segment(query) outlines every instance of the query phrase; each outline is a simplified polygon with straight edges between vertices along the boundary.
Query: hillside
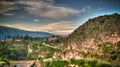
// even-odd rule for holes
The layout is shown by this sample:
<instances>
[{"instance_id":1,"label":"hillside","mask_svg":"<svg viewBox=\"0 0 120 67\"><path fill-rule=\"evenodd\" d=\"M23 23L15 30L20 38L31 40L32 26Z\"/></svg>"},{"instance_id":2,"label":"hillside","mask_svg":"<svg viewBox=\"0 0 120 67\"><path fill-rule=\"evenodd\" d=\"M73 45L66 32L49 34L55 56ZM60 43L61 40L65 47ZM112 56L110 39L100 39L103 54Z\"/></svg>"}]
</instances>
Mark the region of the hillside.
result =
<instances>
[{"instance_id":1,"label":"hillside","mask_svg":"<svg viewBox=\"0 0 120 67\"><path fill-rule=\"evenodd\" d=\"M101 16L91 19L90 19L85 23L76 29L68 38L64 40L64 46L62 46L62 56L60 56L64 59L69 59L73 58L77 59L84 58L101 59L109 61L120 61L120 14L110 14L112 15L107 15Z\"/></svg>"},{"instance_id":2,"label":"hillside","mask_svg":"<svg viewBox=\"0 0 120 67\"><path fill-rule=\"evenodd\" d=\"M3 35L16 36L18 35L23 36L27 35L33 37L52 37L54 35L46 32L42 32L28 31L22 30L14 28L2 26L0 26L0 34Z\"/></svg>"}]
</instances>

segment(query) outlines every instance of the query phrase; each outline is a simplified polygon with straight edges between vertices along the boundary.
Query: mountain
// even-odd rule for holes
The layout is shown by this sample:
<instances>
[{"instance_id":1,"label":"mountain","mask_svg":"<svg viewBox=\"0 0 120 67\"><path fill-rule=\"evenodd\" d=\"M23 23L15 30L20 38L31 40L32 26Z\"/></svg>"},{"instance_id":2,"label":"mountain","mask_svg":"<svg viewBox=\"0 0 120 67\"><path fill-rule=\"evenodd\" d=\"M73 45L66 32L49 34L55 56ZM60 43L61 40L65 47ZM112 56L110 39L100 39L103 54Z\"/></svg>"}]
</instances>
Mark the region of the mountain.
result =
<instances>
[{"instance_id":1,"label":"mountain","mask_svg":"<svg viewBox=\"0 0 120 67\"><path fill-rule=\"evenodd\" d=\"M17 36L18 35L23 36L27 35L33 37L52 37L54 35L46 32L42 32L28 31L22 30L14 28L2 26L0 26L0 34L3 35Z\"/></svg>"},{"instance_id":2,"label":"mountain","mask_svg":"<svg viewBox=\"0 0 120 67\"><path fill-rule=\"evenodd\" d=\"M63 43L64 45L61 47L63 51L62 50L62 54L59 54L65 59L78 58L82 58L82 57L86 58L103 59L109 61L107 60L111 61L115 60L120 61L120 14L114 13L116 14L107 15L96 17L92 19L90 19L85 23L79 27L70 35L69 36L67 39L65 39Z\"/></svg>"}]
</instances>

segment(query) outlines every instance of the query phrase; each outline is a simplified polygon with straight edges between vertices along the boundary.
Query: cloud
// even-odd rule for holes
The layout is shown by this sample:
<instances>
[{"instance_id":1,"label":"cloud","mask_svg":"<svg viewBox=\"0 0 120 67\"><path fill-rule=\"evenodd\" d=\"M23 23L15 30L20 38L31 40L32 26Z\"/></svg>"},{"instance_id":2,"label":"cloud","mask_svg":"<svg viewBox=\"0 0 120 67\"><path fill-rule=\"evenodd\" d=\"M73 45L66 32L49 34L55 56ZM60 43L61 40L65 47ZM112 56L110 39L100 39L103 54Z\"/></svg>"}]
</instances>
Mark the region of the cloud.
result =
<instances>
[{"instance_id":1,"label":"cloud","mask_svg":"<svg viewBox=\"0 0 120 67\"><path fill-rule=\"evenodd\" d=\"M2 14L6 13L10 11L19 9L20 8L16 7L14 2L12 2L8 1L10 2L3 0L1 1L0 2L0 13Z\"/></svg>"},{"instance_id":2,"label":"cloud","mask_svg":"<svg viewBox=\"0 0 120 67\"><path fill-rule=\"evenodd\" d=\"M39 22L41 20L35 19L32 21Z\"/></svg>"},{"instance_id":3,"label":"cloud","mask_svg":"<svg viewBox=\"0 0 120 67\"><path fill-rule=\"evenodd\" d=\"M4 26L11 27L15 27L12 25L4 22L0 22L0 26Z\"/></svg>"},{"instance_id":4,"label":"cloud","mask_svg":"<svg viewBox=\"0 0 120 67\"><path fill-rule=\"evenodd\" d=\"M76 10L72 8L60 6L56 5L53 0L29 0L31 1L27 0L29 1L25 0L27 1L17 1L18 4L27 5L27 6L23 8L31 14L37 15L43 17L51 19L59 19L68 17L76 15L79 13L79 10Z\"/></svg>"},{"instance_id":5,"label":"cloud","mask_svg":"<svg viewBox=\"0 0 120 67\"><path fill-rule=\"evenodd\" d=\"M89 6L88 6L83 8L78 12L82 13L87 11L92 8Z\"/></svg>"},{"instance_id":6,"label":"cloud","mask_svg":"<svg viewBox=\"0 0 120 67\"><path fill-rule=\"evenodd\" d=\"M78 11L70 8L60 7L56 7L50 6L52 7L49 6L51 9L48 11L42 14L41 16L48 18L55 19L64 18L76 15L80 12Z\"/></svg>"},{"instance_id":7,"label":"cloud","mask_svg":"<svg viewBox=\"0 0 120 67\"><path fill-rule=\"evenodd\" d=\"M69 29L73 29L75 25L70 21L61 21L59 22L55 22L47 25L42 28L45 28L49 30L54 30L52 29L57 30L59 29L60 30L67 29L65 30ZM49 28L46 28L47 27Z\"/></svg>"},{"instance_id":8,"label":"cloud","mask_svg":"<svg viewBox=\"0 0 120 67\"><path fill-rule=\"evenodd\" d=\"M65 35L72 33L76 27L77 26L70 21L59 21L61 22L56 22L42 26L36 29L41 29L43 31L49 32L54 34Z\"/></svg>"},{"instance_id":9,"label":"cloud","mask_svg":"<svg viewBox=\"0 0 120 67\"><path fill-rule=\"evenodd\" d=\"M5 24L0 24L0 25L5 26L17 28L30 31L43 31L55 34L64 35L66 35L72 33L76 27L77 26L70 21L58 21L60 22L55 22L53 23L40 26L36 26L30 25L32 26L28 25L30 26L26 25L18 24L6 24L4 23Z\"/></svg>"},{"instance_id":10,"label":"cloud","mask_svg":"<svg viewBox=\"0 0 120 67\"><path fill-rule=\"evenodd\" d=\"M44 18L53 19L62 19L67 18L78 15L80 13L86 12L89 8L90 10L90 7L84 7L83 9L79 9L79 10L68 7L63 6L59 5L58 5L53 1L55 0L19 0L9 1L4 0L0 1L0 6L3 8L0 8L0 12L1 14L6 13L7 13L13 10L17 10L21 8L22 8L26 11L30 14L39 16ZM23 6L20 6L21 5Z\"/></svg>"},{"instance_id":11,"label":"cloud","mask_svg":"<svg viewBox=\"0 0 120 67\"><path fill-rule=\"evenodd\" d=\"M15 14L9 13L3 13L3 15L8 16L13 16Z\"/></svg>"}]
</instances>

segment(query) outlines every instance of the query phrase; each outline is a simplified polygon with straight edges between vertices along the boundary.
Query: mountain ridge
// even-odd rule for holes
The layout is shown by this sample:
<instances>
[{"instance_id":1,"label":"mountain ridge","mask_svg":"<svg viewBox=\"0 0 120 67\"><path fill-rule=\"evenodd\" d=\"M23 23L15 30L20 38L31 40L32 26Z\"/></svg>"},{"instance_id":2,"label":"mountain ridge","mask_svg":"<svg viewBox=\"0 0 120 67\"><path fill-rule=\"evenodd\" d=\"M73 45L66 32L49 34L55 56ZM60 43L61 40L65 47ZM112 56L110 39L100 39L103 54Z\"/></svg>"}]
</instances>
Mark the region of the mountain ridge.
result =
<instances>
[{"instance_id":1,"label":"mountain ridge","mask_svg":"<svg viewBox=\"0 0 120 67\"><path fill-rule=\"evenodd\" d=\"M23 36L27 35L33 37L52 37L53 35L53 34L45 32L39 31L28 31L16 28L8 27L4 26L0 26L0 34L3 35L17 36L18 35ZM8 34L8 32L9 32L9 33Z\"/></svg>"},{"instance_id":2,"label":"mountain ridge","mask_svg":"<svg viewBox=\"0 0 120 67\"><path fill-rule=\"evenodd\" d=\"M89 33L91 37L93 35L91 34L96 34L97 33L98 34L105 31L105 32L112 33L113 32L114 34L117 30L117 32L120 36L120 29L119 31L120 27L119 24L120 26L120 21L119 23L120 19L119 21L120 15L118 14L110 14L112 15L107 15L96 17L92 19L90 19L84 24L76 29L68 38L71 38L69 37L74 36L74 34L78 35L76 34L81 34L85 36L83 37L88 37L84 35L89 35ZM112 19L114 20L109 20ZM75 36L74 38L76 39ZM114 17L116 18L113 18Z\"/></svg>"}]
</instances>

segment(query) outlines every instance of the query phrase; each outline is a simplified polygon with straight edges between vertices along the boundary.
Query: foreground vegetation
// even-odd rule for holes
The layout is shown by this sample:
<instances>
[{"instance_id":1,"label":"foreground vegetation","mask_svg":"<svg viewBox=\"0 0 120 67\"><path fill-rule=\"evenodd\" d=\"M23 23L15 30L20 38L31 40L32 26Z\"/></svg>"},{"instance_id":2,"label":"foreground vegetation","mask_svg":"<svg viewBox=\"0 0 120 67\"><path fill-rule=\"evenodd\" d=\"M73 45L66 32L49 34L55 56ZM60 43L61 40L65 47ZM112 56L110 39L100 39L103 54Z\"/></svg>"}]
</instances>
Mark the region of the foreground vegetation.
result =
<instances>
[{"instance_id":1,"label":"foreground vegetation","mask_svg":"<svg viewBox=\"0 0 120 67\"><path fill-rule=\"evenodd\" d=\"M47 62L45 63L45 67L73 67L71 66L76 67L120 67L120 63L116 63L108 62L101 60L88 60L82 59L78 59L74 60L76 59L72 59L69 61L60 60L50 61L52 62ZM43 66L42 65L42 67L43 67Z\"/></svg>"}]
</instances>

